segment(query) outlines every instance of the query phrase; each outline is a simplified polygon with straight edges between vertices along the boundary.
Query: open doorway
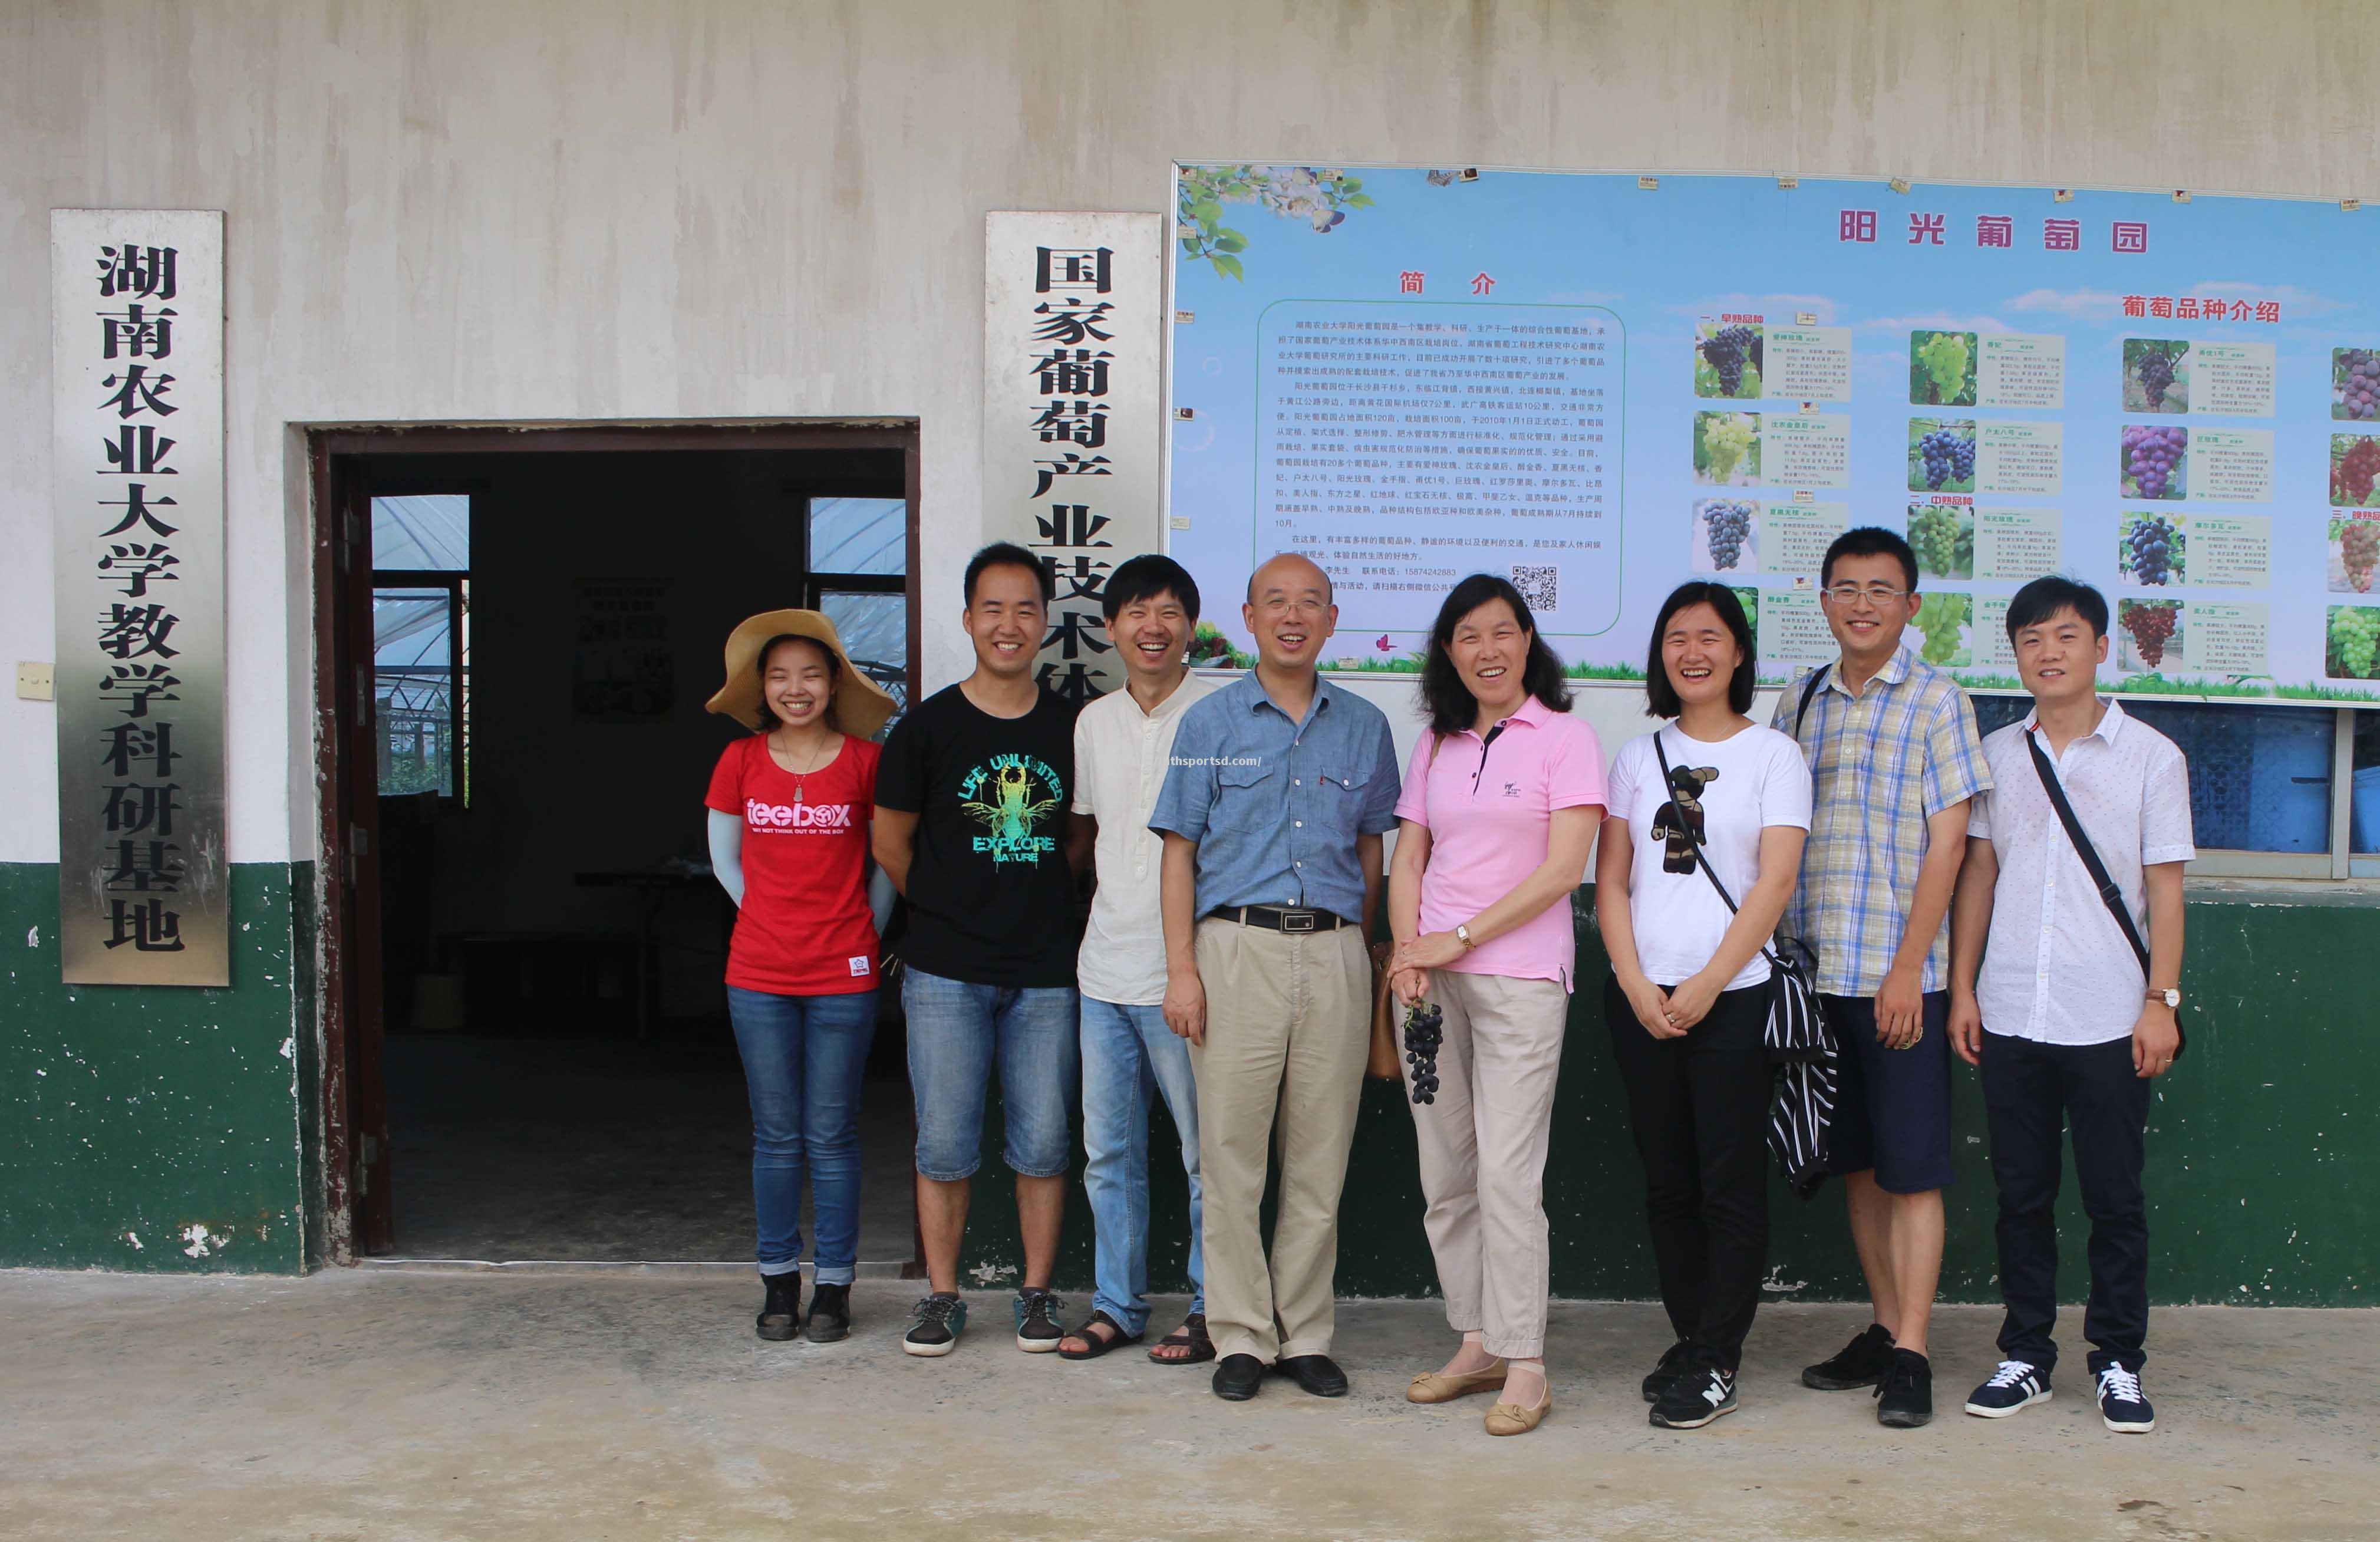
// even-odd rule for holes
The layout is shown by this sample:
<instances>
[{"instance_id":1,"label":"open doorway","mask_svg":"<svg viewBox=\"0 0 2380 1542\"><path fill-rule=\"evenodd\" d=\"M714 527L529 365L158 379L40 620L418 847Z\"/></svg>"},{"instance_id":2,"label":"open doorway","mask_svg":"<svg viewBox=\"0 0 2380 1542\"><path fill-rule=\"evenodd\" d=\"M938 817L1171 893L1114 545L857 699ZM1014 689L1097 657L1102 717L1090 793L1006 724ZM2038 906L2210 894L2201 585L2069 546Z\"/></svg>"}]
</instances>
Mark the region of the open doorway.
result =
<instances>
[{"instance_id":1,"label":"open doorway","mask_svg":"<svg viewBox=\"0 0 2380 1542\"><path fill-rule=\"evenodd\" d=\"M341 431L315 435L324 866L325 1177L334 1256L504 1262L751 1262L749 1116L721 980L735 909L708 868L702 795L717 756L742 729L707 711L727 632L747 614L793 605L825 611L856 663L905 705L915 690L917 462L914 425ZM910 1108L896 1002L885 1002L863 1101L862 1267L898 1268L915 1258Z\"/></svg>"}]
</instances>

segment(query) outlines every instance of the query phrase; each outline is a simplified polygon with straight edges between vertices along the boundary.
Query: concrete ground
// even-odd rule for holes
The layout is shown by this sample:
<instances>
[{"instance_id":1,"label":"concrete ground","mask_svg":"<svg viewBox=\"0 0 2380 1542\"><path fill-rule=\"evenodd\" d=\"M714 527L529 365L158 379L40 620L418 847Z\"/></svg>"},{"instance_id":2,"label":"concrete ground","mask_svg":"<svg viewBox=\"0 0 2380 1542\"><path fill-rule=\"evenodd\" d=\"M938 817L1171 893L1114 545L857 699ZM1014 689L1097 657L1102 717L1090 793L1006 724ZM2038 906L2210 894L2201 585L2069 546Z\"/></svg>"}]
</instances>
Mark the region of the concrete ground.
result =
<instances>
[{"instance_id":1,"label":"concrete ground","mask_svg":"<svg viewBox=\"0 0 2380 1542\"><path fill-rule=\"evenodd\" d=\"M1666 1340L1656 1308L1560 1304L1551 1336L1556 1413L1535 1435L1497 1440L1482 1433L1483 1399L1427 1410L1402 1401L1408 1375L1437 1363L1448 1338L1434 1303L1358 1303L1342 1307L1339 1344L1354 1394L1326 1402L1276 1379L1245 1406L1213 1400L1205 1371L1159 1368L1128 1351L1083 1366L1014 1350L1004 1295L972 1297L973 1325L956 1355L937 1362L903 1356L895 1342L913 1287L863 1281L855 1338L836 1347L763 1344L748 1330L758 1289L741 1277L673 1273L471 1274L420 1270L336 1270L306 1280L0 1274L0 1534L11 1538L416 1538L1100 1537L2101 1538L2344 1538L2380 1536L2380 1314L2199 1307L2156 1313L2148 1379L2161 1427L2148 1437L2116 1437L2100 1427L2076 1358L2053 1403L1991 1424L1958 1413L1965 1390L1992 1365L1993 1313L1950 1308L1937 1324L1937 1420L1921 1432L1882 1431L1866 1395L1805 1392L1794 1374L1863 1324L1857 1308L1791 1305L1764 1311L1746 1359L1742 1411L1699 1433L1649 1428L1635 1381Z\"/></svg>"}]
</instances>

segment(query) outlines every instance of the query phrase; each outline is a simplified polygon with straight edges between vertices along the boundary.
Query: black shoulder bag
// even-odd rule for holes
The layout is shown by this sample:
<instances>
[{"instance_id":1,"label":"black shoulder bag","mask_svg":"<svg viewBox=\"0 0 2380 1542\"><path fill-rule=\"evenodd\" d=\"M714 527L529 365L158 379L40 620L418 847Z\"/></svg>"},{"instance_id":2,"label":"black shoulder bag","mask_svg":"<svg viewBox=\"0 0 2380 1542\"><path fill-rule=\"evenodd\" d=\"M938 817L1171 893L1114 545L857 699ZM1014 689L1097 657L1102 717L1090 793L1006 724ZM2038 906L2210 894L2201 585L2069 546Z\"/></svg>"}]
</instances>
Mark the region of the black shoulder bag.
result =
<instances>
[{"instance_id":1,"label":"black shoulder bag","mask_svg":"<svg viewBox=\"0 0 2380 1542\"><path fill-rule=\"evenodd\" d=\"M2037 775L2079 858L2136 957L2146 986L2150 976L2151 955L2129 911L2119 888L2113 880L2069 802L2053 765L2033 731L2027 728L2024 735ZM2176 1009L2177 1043L2173 1061L2177 1062L2187 1047L2188 1038L2180 1010Z\"/></svg>"},{"instance_id":2,"label":"black shoulder bag","mask_svg":"<svg viewBox=\"0 0 2380 1542\"><path fill-rule=\"evenodd\" d=\"M1795 721L1795 737L1798 742L1809 709L1823 683L1828 665L1821 665L1816 668L1808 678L1801 693Z\"/></svg>"},{"instance_id":3,"label":"black shoulder bag","mask_svg":"<svg viewBox=\"0 0 2380 1542\"><path fill-rule=\"evenodd\" d=\"M1829 1040L1815 984L1814 958L1804 944L1779 932L1760 953L1770 963L1770 1008L1763 1039L1773 1059L1791 1060L1814 1058ZM1685 820L1682 808L1679 822L1688 838L1697 864L1731 914L1740 908L1706 857L1702 834ZM1670 769L1657 729L1653 738L1654 750L1661 771L1664 794L1674 803Z\"/></svg>"}]
</instances>

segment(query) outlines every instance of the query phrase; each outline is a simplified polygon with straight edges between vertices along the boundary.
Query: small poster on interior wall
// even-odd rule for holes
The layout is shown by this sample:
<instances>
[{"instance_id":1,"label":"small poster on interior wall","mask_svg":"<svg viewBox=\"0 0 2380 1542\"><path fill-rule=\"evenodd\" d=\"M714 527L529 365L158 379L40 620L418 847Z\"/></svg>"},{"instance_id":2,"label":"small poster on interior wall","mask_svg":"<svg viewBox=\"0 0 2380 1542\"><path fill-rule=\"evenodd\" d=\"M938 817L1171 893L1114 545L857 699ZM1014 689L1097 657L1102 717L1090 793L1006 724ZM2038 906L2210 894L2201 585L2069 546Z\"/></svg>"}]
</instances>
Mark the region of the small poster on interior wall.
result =
<instances>
[{"instance_id":1,"label":"small poster on interior wall","mask_svg":"<svg viewBox=\"0 0 2380 1542\"><path fill-rule=\"evenodd\" d=\"M674 699L674 663L668 633L668 583L625 579L580 579L577 584L577 626L572 673L574 714L583 720L617 721L657 719L667 715Z\"/></svg>"}]
</instances>

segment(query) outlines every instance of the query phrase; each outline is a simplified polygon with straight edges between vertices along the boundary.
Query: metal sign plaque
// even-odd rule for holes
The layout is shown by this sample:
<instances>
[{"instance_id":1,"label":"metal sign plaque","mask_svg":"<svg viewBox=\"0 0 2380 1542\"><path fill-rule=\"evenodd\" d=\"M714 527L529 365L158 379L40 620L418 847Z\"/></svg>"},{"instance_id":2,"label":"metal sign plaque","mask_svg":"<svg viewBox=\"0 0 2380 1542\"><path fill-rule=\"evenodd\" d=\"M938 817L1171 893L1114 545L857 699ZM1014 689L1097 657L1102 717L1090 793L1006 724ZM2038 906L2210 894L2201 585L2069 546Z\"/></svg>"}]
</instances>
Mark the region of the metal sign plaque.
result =
<instances>
[{"instance_id":1,"label":"metal sign plaque","mask_svg":"<svg viewBox=\"0 0 2380 1542\"><path fill-rule=\"evenodd\" d=\"M223 214L212 211L52 211L55 574L63 979L69 984L228 985L228 870L225 849Z\"/></svg>"}]
</instances>

